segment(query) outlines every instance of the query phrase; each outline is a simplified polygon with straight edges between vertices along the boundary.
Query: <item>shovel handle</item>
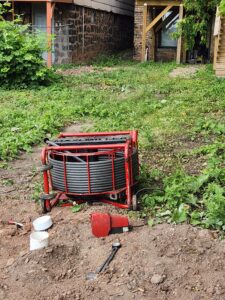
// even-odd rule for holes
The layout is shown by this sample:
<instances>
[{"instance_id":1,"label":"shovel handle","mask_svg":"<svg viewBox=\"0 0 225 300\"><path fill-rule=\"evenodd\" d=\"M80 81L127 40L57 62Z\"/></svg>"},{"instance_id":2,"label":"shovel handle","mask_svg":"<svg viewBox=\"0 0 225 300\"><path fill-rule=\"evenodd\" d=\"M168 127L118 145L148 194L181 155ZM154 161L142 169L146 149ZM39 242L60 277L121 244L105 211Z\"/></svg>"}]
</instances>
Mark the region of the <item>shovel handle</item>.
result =
<instances>
[{"instance_id":1,"label":"shovel handle","mask_svg":"<svg viewBox=\"0 0 225 300\"><path fill-rule=\"evenodd\" d=\"M111 252L111 254L109 256L105 261L98 269L96 273L104 272L106 268L107 268L109 264L113 259L115 255L119 248L114 248Z\"/></svg>"}]
</instances>

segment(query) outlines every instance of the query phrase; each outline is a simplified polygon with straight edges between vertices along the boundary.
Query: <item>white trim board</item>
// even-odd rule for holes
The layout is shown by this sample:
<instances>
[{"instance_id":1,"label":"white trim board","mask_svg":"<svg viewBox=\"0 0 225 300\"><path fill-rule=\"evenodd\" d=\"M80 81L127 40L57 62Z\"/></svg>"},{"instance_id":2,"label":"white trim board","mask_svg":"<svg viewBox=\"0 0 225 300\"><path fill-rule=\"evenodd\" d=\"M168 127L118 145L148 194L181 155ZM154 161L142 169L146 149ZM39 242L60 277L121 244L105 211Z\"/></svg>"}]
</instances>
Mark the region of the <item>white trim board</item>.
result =
<instances>
[{"instance_id":1,"label":"white trim board","mask_svg":"<svg viewBox=\"0 0 225 300\"><path fill-rule=\"evenodd\" d=\"M126 15L133 16L134 14L134 0L74 0L74 4L82 6L89 7L95 9L101 10L109 12L112 12L116 14Z\"/></svg>"}]
</instances>

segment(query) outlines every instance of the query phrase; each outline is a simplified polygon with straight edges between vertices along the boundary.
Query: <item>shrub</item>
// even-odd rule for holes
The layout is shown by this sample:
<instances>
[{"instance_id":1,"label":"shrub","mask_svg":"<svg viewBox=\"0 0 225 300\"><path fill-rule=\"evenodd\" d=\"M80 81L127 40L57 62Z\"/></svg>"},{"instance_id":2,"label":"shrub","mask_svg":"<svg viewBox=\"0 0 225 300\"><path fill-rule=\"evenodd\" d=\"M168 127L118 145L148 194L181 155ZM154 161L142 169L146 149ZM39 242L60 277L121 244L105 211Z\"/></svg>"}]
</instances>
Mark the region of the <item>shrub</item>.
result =
<instances>
[{"instance_id":1,"label":"shrub","mask_svg":"<svg viewBox=\"0 0 225 300\"><path fill-rule=\"evenodd\" d=\"M29 85L45 84L52 80L53 72L46 67L41 55L44 50L43 43L43 37L29 33L29 25L21 25L20 19L18 18L14 21L8 21L3 18L3 13L5 13L5 7L1 3L0 10L0 78L1 86L16 86L25 87Z\"/></svg>"},{"instance_id":2,"label":"shrub","mask_svg":"<svg viewBox=\"0 0 225 300\"><path fill-rule=\"evenodd\" d=\"M184 0L183 2L185 10L185 16L183 20L178 23L178 29L174 36L175 37L179 37L177 36L183 35L185 42L186 49L193 50L195 43L197 37L201 45L206 45L208 36L208 30L211 18L215 14L217 5L220 5L220 10L224 11L224 0L211 0L207 1L199 0Z\"/></svg>"},{"instance_id":3,"label":"shrub","mask_svg":"<svg viewBox=\"0 0 225 300\"><path fill-rule=\"evenodd\" d=\"M220 14L220 15L224 17L225 15L225 0L221 0L219 8Z\"/></svg>"}]
</instances>

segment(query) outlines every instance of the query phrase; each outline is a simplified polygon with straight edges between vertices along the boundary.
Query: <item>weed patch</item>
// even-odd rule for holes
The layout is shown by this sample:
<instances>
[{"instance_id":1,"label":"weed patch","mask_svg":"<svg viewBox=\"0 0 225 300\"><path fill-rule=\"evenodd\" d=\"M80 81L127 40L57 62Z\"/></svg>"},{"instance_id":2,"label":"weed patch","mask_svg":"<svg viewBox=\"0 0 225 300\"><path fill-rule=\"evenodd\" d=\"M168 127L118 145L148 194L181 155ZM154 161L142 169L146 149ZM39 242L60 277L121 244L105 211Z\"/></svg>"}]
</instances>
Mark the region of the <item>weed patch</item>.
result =
<instances>
[{"instance_id":1,"label":"weed patch","mask_svg":"<svg viewBox=\"0 0 225 300\"><path fill-rule=\"evenodd\" d=\"M137 63L113 59L108 62L105 58L92 64L99 72L81 73L76 76L65 76L59 83L37 89L7 91L2 89L0 95L0 166L4 166L6 161L13 159L22 151L30 151L32 145L39 143L47 134L49 138L55 135L65 126L80 120L88 120L94 124L93 130L105 131L135 129L139 129L140 151L140 157L142 165L141 185L145 190L141 197L142 207L141 214L151 216L150 224L164 221L180 223L185 221L208 228L225 229L224 187L225 183L224 158L224 137L225 81L216 79L210 66L200 70L194 77L186 78L170 78L169 74L175 67L175 63ZM103 71L105 66L110 67L110 72Z\"/></svg>"}]
</instances>

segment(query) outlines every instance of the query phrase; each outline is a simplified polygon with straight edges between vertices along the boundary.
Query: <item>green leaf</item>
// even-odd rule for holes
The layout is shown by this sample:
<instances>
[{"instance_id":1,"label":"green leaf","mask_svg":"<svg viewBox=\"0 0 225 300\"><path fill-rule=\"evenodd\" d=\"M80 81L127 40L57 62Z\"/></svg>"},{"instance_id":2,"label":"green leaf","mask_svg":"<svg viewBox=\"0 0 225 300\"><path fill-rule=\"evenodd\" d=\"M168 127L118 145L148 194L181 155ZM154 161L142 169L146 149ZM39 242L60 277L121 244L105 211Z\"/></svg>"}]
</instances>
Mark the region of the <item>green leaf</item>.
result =
<instances>
[{"instance_id":1,"label":"green leaf","mask_svg":"<svg viewBox=\"0 0 225 300\"><path fill-rule=\"evenodd\" d=\"M76 205L71 208L71 212L73 213L77 213L78 212L82 209L82 205L76 204L78 205Z\"/></svg>"},{"instance_id":2,"label":"green leaf","mask_svg":"<svg viewBox=\"0 0 225 300\"><path fill-rule=\"evenodd\" d=\"M154 219L149 219L148 222L148 224L151 228L154 224Z\"/></svg>"},{"instance_id":3,"label":"green leaf","mask_svg":"<svg viewBox=\"0 0 225 300\"><path fill-rule=\"evenodd\" d=\"M179 208L174 210L172 217L172 221L176 222L177 223L181 223L187 220L187 213L183 203L179 206Z\"/></svg>"}]
</instances>

